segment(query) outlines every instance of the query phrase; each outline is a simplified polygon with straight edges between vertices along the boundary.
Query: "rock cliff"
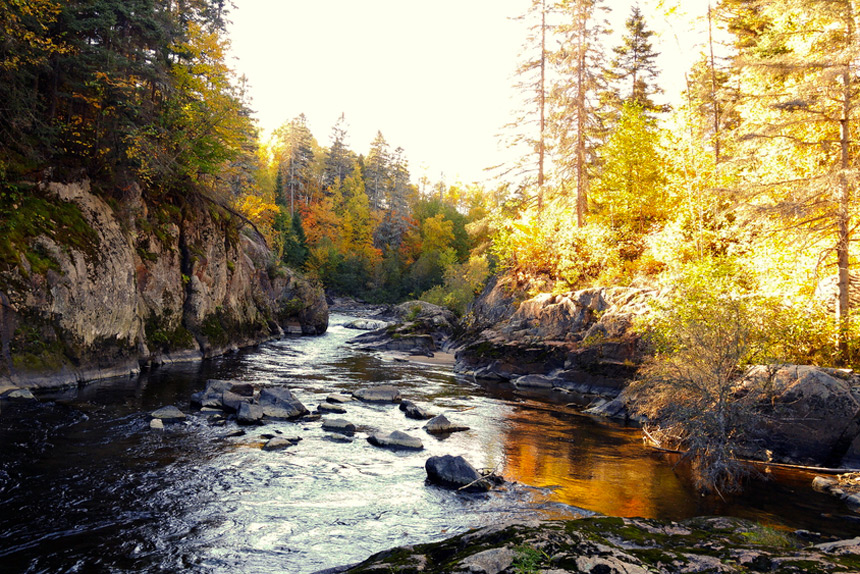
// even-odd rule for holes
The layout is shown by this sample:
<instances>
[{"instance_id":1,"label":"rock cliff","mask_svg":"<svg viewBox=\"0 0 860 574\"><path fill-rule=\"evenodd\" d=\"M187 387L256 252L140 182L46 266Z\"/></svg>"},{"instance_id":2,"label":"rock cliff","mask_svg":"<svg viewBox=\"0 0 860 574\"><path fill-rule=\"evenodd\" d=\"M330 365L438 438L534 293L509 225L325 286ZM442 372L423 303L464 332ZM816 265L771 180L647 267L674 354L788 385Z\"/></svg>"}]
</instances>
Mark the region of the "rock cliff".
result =
<instances>
[{"instance_id":1,"label":"rock cliff","mask_svg":"<svg viewBox=\"0 0 860 574\"><path fill-rule=\"evenodd\" d=\"M74 183L46 183L5 201L10 212L0 230L0 382L20 386L60 386L134 372L142 365L212 356L288 333L323 334L329 321L323 292L292 271L275 264L263 239L234 214L200 194L145 196L136 183L110 193L95 192L88 181Z\"/></svg>"},{"instance_id":2,"label":"rock cliff","mask_svg":"<svg viewBox=\"0 0 860 574\"><path fill-rule=\"evenodd\" d=\"M459 372L480 378L514 380L531 375L550 375L545 385L564 387L572 385L599 388L610 386L618 393L635 373L646 354L646 345L632 327L634 318L649 311L649 301L657 295L656 291L623 287L595 288L561 294L544 293L528 298L504 280L493 278L462 322L465 334L459 337L456 368Z\"/></svg>"}]
</instances>

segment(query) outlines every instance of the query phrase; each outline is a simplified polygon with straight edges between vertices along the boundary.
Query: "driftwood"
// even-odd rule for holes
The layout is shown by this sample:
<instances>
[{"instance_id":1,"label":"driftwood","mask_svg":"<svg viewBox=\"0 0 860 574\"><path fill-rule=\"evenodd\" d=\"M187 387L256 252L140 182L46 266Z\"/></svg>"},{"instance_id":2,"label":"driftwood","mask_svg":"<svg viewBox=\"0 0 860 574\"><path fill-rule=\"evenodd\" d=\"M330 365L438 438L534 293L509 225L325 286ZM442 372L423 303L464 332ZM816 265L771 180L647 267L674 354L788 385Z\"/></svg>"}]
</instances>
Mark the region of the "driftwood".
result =
<instances>
[{"instance_id":1,"label":"driftwood","mask_svg":"<svg viewBox=\"0 0 860 574\"><path fill-rule=\"evenodd\" d=\"M758 466L791 470L808 471L823 474L834 475L860 471L860 469L852 468L830 468L814 466L796 465L791 464L762 461L747 459L735 459L741 462L754 466ZM643 441L648 446L654 450L670 454L687 455L689 451L685 451L674 449L669 449L661 446L659 442L643 426Z\"/></svg>"}]
</instances>

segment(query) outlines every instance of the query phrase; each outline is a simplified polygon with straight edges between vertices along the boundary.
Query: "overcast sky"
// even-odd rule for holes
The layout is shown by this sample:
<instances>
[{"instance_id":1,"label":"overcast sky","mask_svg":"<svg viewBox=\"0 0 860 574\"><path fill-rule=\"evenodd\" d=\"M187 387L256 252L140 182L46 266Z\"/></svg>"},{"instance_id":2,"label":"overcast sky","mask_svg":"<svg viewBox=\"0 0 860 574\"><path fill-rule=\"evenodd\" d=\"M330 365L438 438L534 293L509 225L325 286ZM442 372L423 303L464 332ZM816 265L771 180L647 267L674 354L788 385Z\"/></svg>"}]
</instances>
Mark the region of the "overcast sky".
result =
<instances>
[{"instance_id":1,"label":"overcast sky","mask_svg":"<svg viewBox=\"0 0 860 574\"><path fill-rule=\"evenodd\" d=\"M331 127L343 112L349 125L349 146L358 153L366 153L378 129L392 147L404 147L414 181L425 174L436 182L443 174L447 183L479 181L486 177L483 168L499 163L504 156L496 137L517 104L511 80L524 35L522 24L510 19L525 12L530 0L438 0L429 3L406 0L235 0L230 31L234 69L247 77L254 111L262 129L271 130L303 112L307 116L310 128L322 146L329 146ZM675 97L695 49L680 46L674 35L681 34L683 44L693 44L688 34L689 26L676 26L680 31L666 29L665 20L652 9L660 1L640 2L652 28L661 32L655 48L663 53L661 60L670 97ZM616 28L621 28L632 4L629 0L612 0ZM686 10L708 5L705 0L684 1Z\"/></svg>"}]
</instances>

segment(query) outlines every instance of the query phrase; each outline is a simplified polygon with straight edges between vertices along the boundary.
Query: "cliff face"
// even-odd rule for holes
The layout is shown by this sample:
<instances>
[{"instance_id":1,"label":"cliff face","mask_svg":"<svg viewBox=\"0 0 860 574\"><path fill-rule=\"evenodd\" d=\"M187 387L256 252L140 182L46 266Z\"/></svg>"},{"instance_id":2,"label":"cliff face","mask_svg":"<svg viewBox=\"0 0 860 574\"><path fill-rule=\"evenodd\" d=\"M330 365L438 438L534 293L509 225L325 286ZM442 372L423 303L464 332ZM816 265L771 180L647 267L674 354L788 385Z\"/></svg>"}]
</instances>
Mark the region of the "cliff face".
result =
<instances>
[{"instance_id":1,"label":"cliff face","mask_svg":"<svg viewBox=\"0 0 860 574\"><path fill-rule=\"evenodd\" d=\"M328 313L322 289L311 285L294 272L271 264L271 254L263 241L228 211L198 194L156 202L146 200L135 183L107 201L91 191L89 182L69 184L50 183L29 191L5 207L12 210L0 235L0 380L20 386L59 386L133 372L142 364L207 357L279 336L285 332L319 335L327 329Z\"/></svg>"}]
</instances>

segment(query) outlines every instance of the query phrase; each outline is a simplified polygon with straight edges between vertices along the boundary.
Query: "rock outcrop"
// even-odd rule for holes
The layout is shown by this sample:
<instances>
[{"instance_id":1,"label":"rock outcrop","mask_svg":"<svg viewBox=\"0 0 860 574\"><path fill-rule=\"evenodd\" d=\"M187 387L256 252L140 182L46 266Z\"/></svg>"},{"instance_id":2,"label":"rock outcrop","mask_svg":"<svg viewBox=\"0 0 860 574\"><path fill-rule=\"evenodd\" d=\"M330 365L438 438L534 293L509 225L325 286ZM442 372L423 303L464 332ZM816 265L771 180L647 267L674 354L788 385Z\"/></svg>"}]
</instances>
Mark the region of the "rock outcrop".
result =
<instances>
[{"instance_id":1,"label":"rock outcrop","mask_svg":"<svg viewBox=\"0 0 860 574\"><path fill-rule=\"evenodd\" d=\"M590 517L577 520L499 524L468 532L444 541L396 548L376 554L358 565L330 570L357 574L365 572L447 574L510 574L518 572L616 574L672 574L710 572L730 573L769 572L781 573L820 572L854 572L860 568L860 538L832 541L810 540L794 533L777 531L742 519L717 517L689 519L679 523L608 517Z\"/></svg>"},{"instance_id":2,"label":"rock outcrop","mask_svg":"<svg viewBox=\"0 0 860 574\"><path fill-rule=\"evenodd\" d=\"M589 289L557 295L545 293L526 299L506 282L493 279L465 317L463 323L464 333L457 339L456 368L458 372L479 378L516 381L522 387L563 389L588 395L616 396L634 374L647 353L647 346L633 328L634 319L647 313L651 301L659 294L652 290L618 287Z\"/></svg>"},{"instance_id":3,"label":"rock outcrop","mask_svg":"<svg viewBox=\"0 0 860 574\"><path fill-rule=\"evenodd\" d=\"M349 341L363 350L372 351L393 351L416 355L432 356L437 351L446 349L451 338L457 330L457 319L452 312L442 307L421 301L409 301L396 306L391 311L391 321L384 326L359 335Z\"/></svg>"},{"instance_id":4,"label":"rock outcrop","mask_svg":"<svg viewBox=\"0 0 860 574\"><path fill-rule=\"evenodd\" d=\"M0 264L0 380L24 387L73 385L85 381L132 373L144 365L214 356L288 333L320 334L327 329L328 311L323 292L292 271L272 264L271 254L262 238L236 214L199 194L148 196L136 183L108 192L92 190L89 181L74 183L47 183L33 189L28 209L37 210L28 229L10 238L13 245Z\"/></svg>"}]
</instances>

